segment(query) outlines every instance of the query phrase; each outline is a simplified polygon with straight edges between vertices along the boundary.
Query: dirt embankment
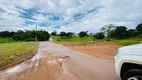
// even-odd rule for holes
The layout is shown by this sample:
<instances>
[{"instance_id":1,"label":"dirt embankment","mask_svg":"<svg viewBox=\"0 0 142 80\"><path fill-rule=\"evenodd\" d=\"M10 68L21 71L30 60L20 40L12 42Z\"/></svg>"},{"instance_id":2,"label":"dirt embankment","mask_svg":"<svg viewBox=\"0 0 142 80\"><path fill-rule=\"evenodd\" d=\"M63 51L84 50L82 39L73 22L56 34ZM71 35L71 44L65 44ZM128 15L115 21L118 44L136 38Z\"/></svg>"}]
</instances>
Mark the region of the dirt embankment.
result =
<instances>
[{"instance_id":1,"label":"dirt embankment","mask_svg":"<svg viewBox=\"0 0 142 80\"><path fill-rule=\"evenodd\" d=\"M101 42L98 42L94 44L90 45L85 45L87 46L82 45L78 45L78 43L60 43L74 50L82 52L96 57L103 58L111 60L114 60L114 57L116 53L118 48L122 47L122 46L117 44L113 42L110 42L105 41Z\"/></svg>"}]
</instances>

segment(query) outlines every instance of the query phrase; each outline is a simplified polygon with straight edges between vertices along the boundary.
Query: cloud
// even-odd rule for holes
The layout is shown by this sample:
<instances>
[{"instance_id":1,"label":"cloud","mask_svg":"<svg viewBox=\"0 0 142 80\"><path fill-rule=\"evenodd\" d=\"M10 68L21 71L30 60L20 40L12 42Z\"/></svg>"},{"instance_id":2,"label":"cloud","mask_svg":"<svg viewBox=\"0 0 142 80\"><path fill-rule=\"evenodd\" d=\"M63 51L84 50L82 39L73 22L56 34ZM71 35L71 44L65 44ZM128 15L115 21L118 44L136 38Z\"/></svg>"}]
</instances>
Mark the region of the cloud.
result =
<instances>
[{"instance_id":1,"label":"cloud","mask_svg":"<svg viewBox=\"0 0 142 80\"><path fill-rule=\"evenodd\" d=\"M36 24L38 25L38 29L48 30L51 32L52 30L63 31L73 31L78 32L83 30L91 32L98 32L102 26L109 24L120 25L128 26L126 27L130 28L135 28L137 24L141 23L142 20L141 15L142 17L142 12L141 5L142 1L140 0L108 0L110 1L102 0L1 0L0 3L0 31L5 30L15 31L19 29L22 30L29 30L33 29Z\"/></svg>"}]
</instances>

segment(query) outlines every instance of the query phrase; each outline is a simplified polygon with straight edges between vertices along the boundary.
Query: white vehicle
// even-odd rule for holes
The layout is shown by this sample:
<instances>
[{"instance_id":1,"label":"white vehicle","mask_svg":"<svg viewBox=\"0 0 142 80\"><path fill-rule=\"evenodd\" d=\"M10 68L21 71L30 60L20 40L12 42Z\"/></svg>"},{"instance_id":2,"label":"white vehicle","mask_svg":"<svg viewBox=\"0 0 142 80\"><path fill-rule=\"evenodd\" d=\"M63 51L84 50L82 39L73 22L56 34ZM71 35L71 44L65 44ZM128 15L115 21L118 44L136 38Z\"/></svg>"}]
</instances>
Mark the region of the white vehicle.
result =
<instances>
[{"instance_id":1,"label":"white vehicle","mask_svg":"<svg viewBox=\"0 0 142 80\"><path fill-rule=\"evenodd\" d=\"M115 66L117 75L123 80L142 80L142 44L137 44L135 45L128 46L120 48L119 48L117 53L115 57Z\"/></svg>"}]
</instances>

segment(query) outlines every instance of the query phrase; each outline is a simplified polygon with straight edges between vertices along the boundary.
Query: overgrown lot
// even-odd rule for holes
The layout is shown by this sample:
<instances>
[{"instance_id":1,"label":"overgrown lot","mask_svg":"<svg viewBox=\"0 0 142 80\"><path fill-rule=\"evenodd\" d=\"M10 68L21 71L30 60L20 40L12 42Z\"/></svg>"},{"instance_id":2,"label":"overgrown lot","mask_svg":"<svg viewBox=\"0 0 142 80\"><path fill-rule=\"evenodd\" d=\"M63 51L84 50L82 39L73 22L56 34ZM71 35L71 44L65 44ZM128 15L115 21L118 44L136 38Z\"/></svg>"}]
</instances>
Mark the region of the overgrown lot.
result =
<instances>
[{"instance_id":1,"label":"overgrown lot","mask_svg":"<svg viewBox=\"0 0 142 80\"><path fill-rule=\"evenodd\" d=\"M38 46L38 42L14 42L12 43L0 43L0 69L4 69L11 66L15 65L21 62L30 58L34 55L34 51L36 50Z\"/></svg>"},{"instance_id":2,"label":"overgrown lot","mask_svg":"<svg viewBox=\"0 0 142 80\"><path fill-rule=\"evenodd\" d=\"M64 38L64 39L60 37L56 36L54 36L53 39L54 42L63 44L67 44L82 45L86 46L89 45L93 45L97 43L98 42L103 41L107 41L105 38L100 40L94 38L89 36L87 37L82 37L84 38L79 37L75 36L77 37L68 38ZM137 37L133 37L133 38L118 40L119 39L109 39L111 40L107 42L114 42L120 45L125 46L136 44L142 43L142 38Z\"/></svg>"}]
</instances>

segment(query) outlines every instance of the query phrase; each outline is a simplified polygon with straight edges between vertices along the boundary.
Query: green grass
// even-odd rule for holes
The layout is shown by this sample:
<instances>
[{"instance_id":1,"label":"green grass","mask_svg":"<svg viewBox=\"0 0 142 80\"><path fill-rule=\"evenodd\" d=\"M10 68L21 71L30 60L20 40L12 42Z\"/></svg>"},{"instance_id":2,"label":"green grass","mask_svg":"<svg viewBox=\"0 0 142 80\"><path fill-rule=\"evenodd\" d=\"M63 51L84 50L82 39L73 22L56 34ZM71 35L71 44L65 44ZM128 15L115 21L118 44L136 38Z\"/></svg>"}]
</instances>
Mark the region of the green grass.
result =
<instances>
[{"instance_id":1,"label":"green grass","mask_svg":"<svg viewBox=\"0 0 142 80\"><path fill-rule=\"evenodd\" d=\"M63 39L60 37L53 37L53 41L66 42L64 41L73 42L82 42L86 41L84 42L88 41L92 41L93 40L92 37L82 37L84 38L77 37L67 38Z\"/></svg>"},{"instance_id":2,"label":"green grass","mask_svg":"<svg viewBox=\"0 0 142 80\"><path fill-rule=\"evenodd\" d=\"M85 45L83 46L94 43L93 41L92 43L93 39L92 37L82 37L84 38L78 37L66 38L62 39L61 37L53 37L53 41L55 42L59 42L57 43L62 42L76 42L80 45Z\"/></svg>"},{"instance_id":3,"label":"green grass","mask_svg":"<svg viewBox=\"0 0 142 80\"><path fill-rule=\"evenodd\" d=\"M77 42L81 45L95 44L96 42L101 41L106 41L106 39L100 40L95 40L93 43L93 38L91 37L86 37L82 38L78 37L68 38L63 39L60 37L53 37L53 41L58 42L58 43L61 42ZM142 43L142 38L136 37L132 37L134 38L120 40L111 39L110 41L115 42L120 45L127 46L127 45L131 45L135 44Z\"/></svg>"},{"instance_id":4,"label":"green grass","mask_svg":"<svg viewBox=\"0 0 142 80\"><path fill-rule=\"evenodd\" d=\"M38 46L38 42L15 42L11 43L0 43L0 69L2 69L6 67L10 67L8 66L13 65L25 60L31 57Z\"/></svg>"},{"instance_id":5,"label":"green grass","mask_svg":"<svg viewBox=\"0 0 142 80\"><path fill-rule=\"evenodd\" d=\"M0 43L6 43L13 42L12 38L0 38Z\"/></svg>"},{"instance_id":6,"label":"green grass","mask_svg":"<svg viewBox=\"0 0 142 80\"><path fill-rule=\"evenodd\" d=\"M140 39L125 39L123 40L112 40L115 42L121 45L126 46L135 44L142 43L142 40Z\"/></svg>"}]
</instances>

